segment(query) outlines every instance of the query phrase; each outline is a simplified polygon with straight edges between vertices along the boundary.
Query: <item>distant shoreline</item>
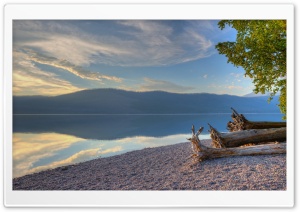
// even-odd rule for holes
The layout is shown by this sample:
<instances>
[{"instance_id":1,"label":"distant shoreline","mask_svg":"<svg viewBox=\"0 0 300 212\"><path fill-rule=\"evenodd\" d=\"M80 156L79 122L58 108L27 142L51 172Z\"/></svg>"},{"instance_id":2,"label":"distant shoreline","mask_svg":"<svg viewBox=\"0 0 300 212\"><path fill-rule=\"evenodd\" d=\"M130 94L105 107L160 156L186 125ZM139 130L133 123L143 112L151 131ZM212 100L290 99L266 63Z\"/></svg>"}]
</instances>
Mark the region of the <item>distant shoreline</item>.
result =
<instances>
[{"instance_id":1,"label":"distant shoreline","mask_svg":"<svg viewBox=\"0 0 300 212\"><path fill-rule=\"evenodd\" d=\"M264 113L281 113L277 105L278 97L274 97L274 99L268 104L268 97L264 96L256 97L245 97L222 94L209 94L205 93L185 94L170 93L161 91L143 92L135 92L123 90L111 89L93 89L89 90L84 90L63 95L48 97L50 96L13 96L13 110L15 114L158 114L192 114L221 113L227 113L231 112L230 108L233 107L241 113Z\"/></svg>"},{"instance_id":2,"label":"distant shoreline","mask_svg":"<svg viewBox=\"0 0 300 212\"><path fill-rule=\"evenodd\" d=\"M191 144L187 142L172 145L152 148L147 148L105 158L101 158L73 165L66 166L27 175L13 179L13 190L286 190L286 154L273 155L251 156L242 156L209 160L200 163L196 163L189 157L192 153ZM210 140L204 140L205 144L209 146Z\"/></svg>"},{"instance_id":3,"label":"distant shoreline","mask_svg":"<svg viewBox=\"0 0 300 212\"><path fill-rule=\"evenodd\" d=\"M153 116L151 115L160 116L160 115L163 116L182 115L182 116L189 115L229 115L233 113L225 113L221 112L219 113L196 113L174 114L12 114L15 115L70 115L74 116L89 115L109 116L132 116L130 115L137 116ZM263 112L259 113L252 113L248 112L250 113L242 113L245 114L280 114L282 113L267 113Z\"/></svg>"}]
</instances>

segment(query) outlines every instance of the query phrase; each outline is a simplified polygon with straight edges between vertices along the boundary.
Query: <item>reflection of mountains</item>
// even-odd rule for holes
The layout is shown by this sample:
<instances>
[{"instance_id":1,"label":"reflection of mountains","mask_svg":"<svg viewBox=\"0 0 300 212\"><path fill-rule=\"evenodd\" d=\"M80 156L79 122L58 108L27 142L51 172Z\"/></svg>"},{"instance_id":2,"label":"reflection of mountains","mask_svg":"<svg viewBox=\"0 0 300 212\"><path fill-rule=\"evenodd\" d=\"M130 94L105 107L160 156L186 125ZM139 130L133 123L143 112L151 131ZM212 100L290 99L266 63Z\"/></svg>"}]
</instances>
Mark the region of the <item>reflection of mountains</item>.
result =
<instances>
[{"instance_id":1,"label":"reflection of mountains","mask_svg":"<svg viewBox=\"0 0 300 212\"><path fill-rule=\"evenodd\" d=\"M226 130L226 124L230 119L230 114L220 114L218 115L80 115L76 116L72 115L53 115L49 116L41 115L14 115L13 120L13 128L14 132L28 132L35 133L52 132L71 135L87 139L112 140L127 137L142 136L160 137L177 134L190 134L191 124L195 124L196 127L203 126L207 129L207 123L210 123L218 129L222 131ZM206 129L204 133L208 133Z\"/></svg>"}]
</instances>

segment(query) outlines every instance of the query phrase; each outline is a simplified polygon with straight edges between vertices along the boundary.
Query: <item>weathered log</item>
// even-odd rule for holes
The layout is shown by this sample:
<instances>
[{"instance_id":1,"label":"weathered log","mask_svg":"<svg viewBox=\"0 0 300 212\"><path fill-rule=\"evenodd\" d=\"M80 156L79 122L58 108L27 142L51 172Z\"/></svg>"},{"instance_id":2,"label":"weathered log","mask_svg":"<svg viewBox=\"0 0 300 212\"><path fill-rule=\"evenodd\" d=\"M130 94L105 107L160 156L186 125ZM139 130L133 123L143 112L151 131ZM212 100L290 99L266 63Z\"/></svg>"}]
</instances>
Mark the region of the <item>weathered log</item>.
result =
<instances>
[{"instance_id":1,"label":"weathered log","mask_svg":"<svg viewBox=\"0 0 300 212\"><path fill-rule=\"evenodd\" d=\"M270 142L282 142L286 141L286 128L284 127L280 128L258 129L254 129L239 131L228 133L221 133L219 132L209 124L208 124L210 128L209 132L212 140L212 143L213 147L218 148L236 147L248 144L256 144Z\"/></svg>"},{"instance_id":2,"label":"weathered log","mask_svg":"<svg viewBox=\"0 0 300 212\"><path fill-rule=\"evenodd\" d=\"M192 137L193 138L187 139L191 141L193 150L193 155L192 155L196 161L201 161L210 159L226 157L239 156L259 155L272 154L282 154L286 153L286 143L271 144L242 147L226 148L211 148L206 146L202 144L199 138L199 136L203 129L203 127L200 127L200 128L196 134L195 133L194 126L192 126Z\"/></svg>"},{"instance_id":3,"label":"weathered log","mask_svg":"<svg viewBox=\"0 0 300 212\"><path fill-rule=\"evenodd\" d=\"M232 108L231 109L233 112L231 117L232 117L233 122L229 121L227 124L227 129L231 132L244 130L251 129L260 129L277 128L286 127L286 122L265 122L267 121L256 122L247 120L243 114L239 114L237 111Z\"/></svg>"}]
</instances>

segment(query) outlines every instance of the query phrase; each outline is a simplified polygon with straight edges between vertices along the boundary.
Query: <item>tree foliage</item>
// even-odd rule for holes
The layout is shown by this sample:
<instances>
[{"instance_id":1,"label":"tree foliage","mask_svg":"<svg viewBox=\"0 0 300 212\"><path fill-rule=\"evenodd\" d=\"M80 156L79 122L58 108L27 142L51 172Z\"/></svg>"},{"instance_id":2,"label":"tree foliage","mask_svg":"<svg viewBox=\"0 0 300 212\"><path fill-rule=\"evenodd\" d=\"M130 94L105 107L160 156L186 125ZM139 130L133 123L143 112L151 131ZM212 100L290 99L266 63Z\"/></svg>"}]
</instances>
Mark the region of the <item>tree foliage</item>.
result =
<instances>
[{"instance_id":1,"label":"tree foliage","mask_svg":"<svg viewBox=\"0 0 300 212\"><path fill-rule=\"evenodd\" d=\"M236 42L226 42L218 43L216 47L220 54L223 54L227 57L228 61L238 67L239 66L243 67L245 71L245 76L249 76L252 79L255 86L254 92L257 93L259 92L263 94L270 91L270 95L269 102L277 92L280 92L279 102L279 106L282 113L286 114L286 20L223 20L218 23L220 29L223 30L227 25L237 30Z\"/></svg>"}]
</instances>

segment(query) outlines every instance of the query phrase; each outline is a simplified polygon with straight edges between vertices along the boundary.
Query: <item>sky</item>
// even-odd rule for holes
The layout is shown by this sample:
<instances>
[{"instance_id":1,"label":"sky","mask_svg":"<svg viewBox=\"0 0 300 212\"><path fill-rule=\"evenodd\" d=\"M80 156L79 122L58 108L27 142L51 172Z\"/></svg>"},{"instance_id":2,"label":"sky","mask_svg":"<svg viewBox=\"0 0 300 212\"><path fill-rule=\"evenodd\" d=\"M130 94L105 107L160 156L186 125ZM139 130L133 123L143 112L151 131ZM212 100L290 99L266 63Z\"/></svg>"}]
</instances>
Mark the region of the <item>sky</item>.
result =
<instances>
[{"instance_id":1,"label":"sky","mask_svg":"<svg viewBox=\"0 0 300 212\"><path fill-rule=\"evenodd\" d=\"M13 96L36 95L54 96L78 91L86 89L113 88L140 92L158 90L176 93L208 93L236 95L241 96L252 92L254 87L251 80L244 76L244 70L227 63L227 57L219 54L215 47L217 43L227 41L235 41L236 31L229 27L222 30L218 29L218 20L13 20Z\"/></svg>"}]
</instances>

